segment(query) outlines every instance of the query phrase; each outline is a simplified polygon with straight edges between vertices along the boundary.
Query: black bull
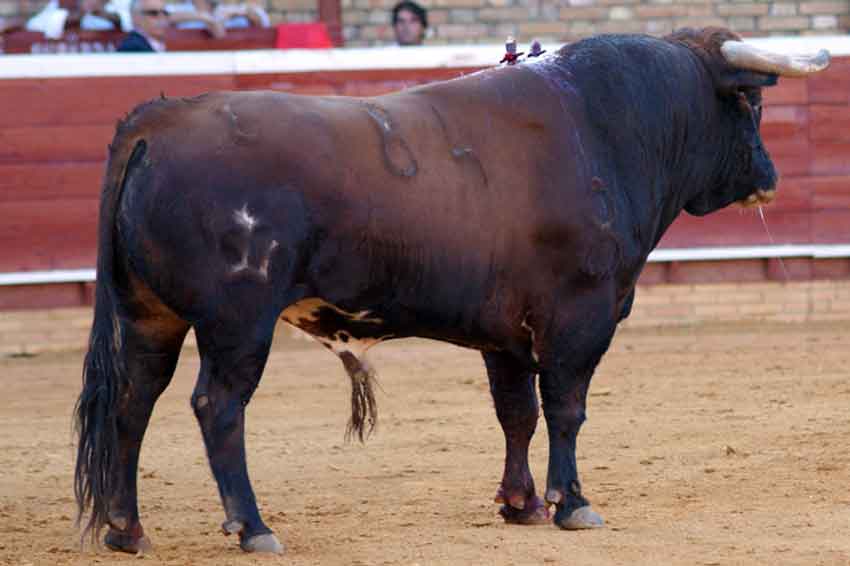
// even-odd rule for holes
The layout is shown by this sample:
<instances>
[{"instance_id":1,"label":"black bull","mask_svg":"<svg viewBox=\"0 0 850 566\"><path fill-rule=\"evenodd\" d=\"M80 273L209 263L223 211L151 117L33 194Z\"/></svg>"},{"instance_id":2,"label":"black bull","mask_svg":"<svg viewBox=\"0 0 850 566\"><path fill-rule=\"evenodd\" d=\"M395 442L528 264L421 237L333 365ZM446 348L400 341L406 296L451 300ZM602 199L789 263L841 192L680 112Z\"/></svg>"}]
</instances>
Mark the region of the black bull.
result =
<instances>
[{"instance_id":1,"label":"black bull","mask_svg":"<svg viewBox=\"0 0 850 566\"><path fill-rule=\"evenodd\" d=\"M269 92L212 94L186 100L159 100L138 107L117 129L104 182L100 213L96 308L76 417L80 437L75 486L81 517L90 510L87 527L93 534L108 525L107 546L133 552L148 545L138 516L136 481L139 450L155 401L170 382L187 329L195 329L202 365L192 401L226 513L225 533L238 533L243 550L280 551L281 546L259 515L245 464L244 412L264 369L277 320L282 317L317 337L340 357L352 381L352 432L362 438L376 416L365 349L384 339L415 336L439 339L481 350L506 442L505 472L497 495L505 521L520 523L546 522L553 503L555 523L570 530L601 525L579 486L575 452L591 375L633 301L635 284L651 250L682 209L700 216L737 201L760 203L771 199L777 175L760 139L761 87L775 84L778 72L737 68L721 56L720 45L738 38L724 30L685 31L663 39L635 36L600 37L570 45L548 58L372 99L301 97ZM527 461L528 446L538 420L537 377L550 444L545 500L537 496Z\"/></svg>"}]
</instances>

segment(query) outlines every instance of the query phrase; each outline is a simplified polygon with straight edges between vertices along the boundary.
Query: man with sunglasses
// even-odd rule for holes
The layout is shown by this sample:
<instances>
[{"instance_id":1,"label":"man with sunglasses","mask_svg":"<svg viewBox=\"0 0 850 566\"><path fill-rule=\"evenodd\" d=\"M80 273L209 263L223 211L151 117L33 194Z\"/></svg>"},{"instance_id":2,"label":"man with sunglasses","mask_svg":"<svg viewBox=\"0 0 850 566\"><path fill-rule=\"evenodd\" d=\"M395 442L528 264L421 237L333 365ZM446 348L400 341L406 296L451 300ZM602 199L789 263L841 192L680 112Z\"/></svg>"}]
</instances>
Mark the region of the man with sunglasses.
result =
<instances>
[{"instance_id":1,"label":"man with sunglasses","mask_svg":"<svg viewBox=\"0 0 850 566\"><path fill-rule=\"evenodd\" d=\"M131 16L134 29L128 34L118 46L117 51L122 52L165 52L164 38L170 23L169 16L163 0L133 0L131 7Z\"/></svg>"}]
</instances>

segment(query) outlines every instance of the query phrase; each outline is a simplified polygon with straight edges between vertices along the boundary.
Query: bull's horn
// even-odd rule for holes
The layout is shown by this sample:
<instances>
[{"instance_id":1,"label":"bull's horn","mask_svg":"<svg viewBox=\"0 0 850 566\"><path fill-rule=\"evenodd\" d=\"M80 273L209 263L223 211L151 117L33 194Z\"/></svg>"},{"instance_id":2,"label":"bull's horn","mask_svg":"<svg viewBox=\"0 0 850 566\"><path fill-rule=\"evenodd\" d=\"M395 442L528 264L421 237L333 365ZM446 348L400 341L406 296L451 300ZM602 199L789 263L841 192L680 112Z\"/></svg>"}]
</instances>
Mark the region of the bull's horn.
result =
<instances>
[{"instance_id":1,"label":"bull's horn","mask_svg":"<svg viewBox=\"0 0 850 566\"><path fill-rule=\"evenodd\" d=\"M723 43L721 51L727 61L732 65L738 68L789 77L802 77L826 69L830 62L830 53L826 50L820 50L816 55L797 55L791 56L764 51L744 42L731 40Z\"/></svg>"}]
</instances>

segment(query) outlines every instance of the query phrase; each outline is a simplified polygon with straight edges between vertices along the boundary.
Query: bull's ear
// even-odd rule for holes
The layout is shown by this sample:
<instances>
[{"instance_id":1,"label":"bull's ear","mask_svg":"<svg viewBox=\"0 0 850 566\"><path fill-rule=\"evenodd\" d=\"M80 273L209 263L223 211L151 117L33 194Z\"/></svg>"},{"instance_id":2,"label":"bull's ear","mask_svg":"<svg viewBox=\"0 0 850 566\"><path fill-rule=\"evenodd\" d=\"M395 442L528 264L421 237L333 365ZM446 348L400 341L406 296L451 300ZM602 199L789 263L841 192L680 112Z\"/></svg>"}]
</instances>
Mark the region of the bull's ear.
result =
<instances>
[{"instance_id":1,"label":"bull's ear","mask_svg":"<svg viewBox=\"0 0 850 566\"><path fill-rule=\"evenodd\" d=\"M778 81L778 75L745 70L734 70L723 75L719 82L718 88L722 93L730 94L743 89L767 87L776 85Z\"/></svg>"}]
</instances>

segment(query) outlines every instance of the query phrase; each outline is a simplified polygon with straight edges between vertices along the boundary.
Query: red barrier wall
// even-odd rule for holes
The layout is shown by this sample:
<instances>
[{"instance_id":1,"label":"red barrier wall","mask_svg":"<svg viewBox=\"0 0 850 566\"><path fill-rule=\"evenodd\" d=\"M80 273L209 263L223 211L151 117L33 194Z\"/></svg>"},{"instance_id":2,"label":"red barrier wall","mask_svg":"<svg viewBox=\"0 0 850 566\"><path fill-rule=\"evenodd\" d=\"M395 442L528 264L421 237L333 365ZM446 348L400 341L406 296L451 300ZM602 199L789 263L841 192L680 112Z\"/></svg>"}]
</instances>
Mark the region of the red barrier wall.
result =
<instances>
[{"instance_id":1,"label":"red barrier wall","mask_svg":"<svg viewBox=\"0 0 850 566\"><path fill-rule=\"evenodd\" d=\"M308 94L374 95L424 82L449 78L474 69L441 69L379 70L241 75L17 79L0 80L0 233L0 272L85 268L94 267L96 254L96 214L103 164L116 121L139 102L161 95L188 96L212 90L265 88ZM779 86L766 90L762 133L781 176L778 199L766 211L769 235L755 212L731 208L700 219L682 215L662 241L661 247L773 244L850 243L850 57L835 59L829 70L807 79L781 81ZM665 263L648 265L642 283L783 279L797 279L850 277L850 259L786 260L782 269L775 260ZM54 294L40 290L30 296L22 288L0 287L0 308L59 306L85 303L91 294L79 285L68 292L53 284Z\"/></svg>"}]
</instances>

